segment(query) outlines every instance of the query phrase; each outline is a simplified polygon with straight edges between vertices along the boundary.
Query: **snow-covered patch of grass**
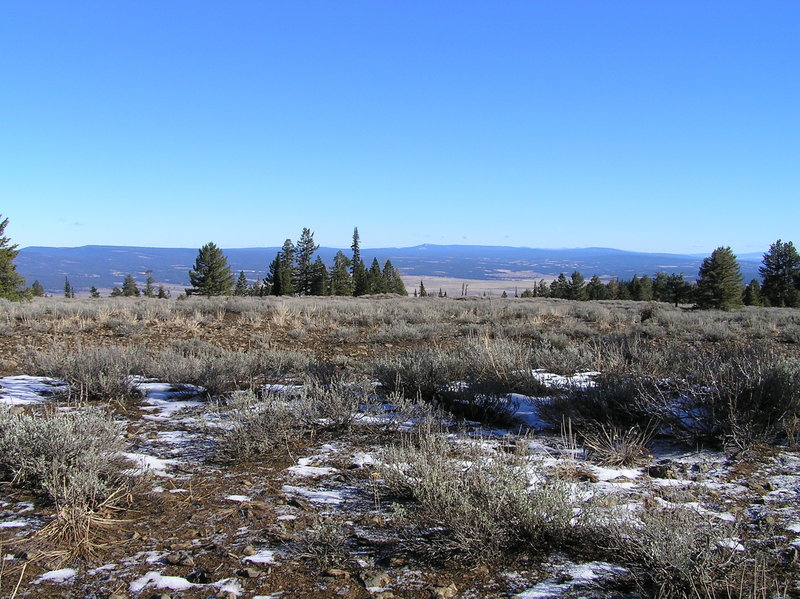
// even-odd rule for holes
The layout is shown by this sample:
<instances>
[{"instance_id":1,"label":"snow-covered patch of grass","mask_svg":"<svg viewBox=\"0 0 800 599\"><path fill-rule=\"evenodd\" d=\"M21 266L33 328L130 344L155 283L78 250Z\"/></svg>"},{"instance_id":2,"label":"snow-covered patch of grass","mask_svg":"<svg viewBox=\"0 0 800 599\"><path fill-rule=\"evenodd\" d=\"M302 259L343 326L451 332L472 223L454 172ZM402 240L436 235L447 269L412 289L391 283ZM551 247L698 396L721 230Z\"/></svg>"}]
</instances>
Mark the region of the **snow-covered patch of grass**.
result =
<instances>
[{"instance_id":1,"label":"snow-covered patch of grass","mask_svg":"<svg viewBox=\"0 0 800 599\"><path fill-rule=\"evenodd\" d=\"M182 463L181 460L160 458L154 456L138 453L123 452L121 455L135 464L135 468L130 471L137 474L151 474L162 477L172 477L172 475L166 471L171 467Z\"/></svg>"},{"instance_id":2,"label":"snow-covered patch of grass","mask_svg":"<svg viewBox=\"0 0 800 599\"><path fill-rule=\"evenodd\" d=\"M281 491L288 496L299 496L313 503L318 503L332 505L336 505L341 504L344 500L344 494L343 490L321 490L287 485L283 485Z\"/></svg>"},{"instance_id":3,"label":"snow-covered patch of grass","mask_svg":"<svg viewBox=\"0 0 800 599\"><path fill-rule=\"evenodd\" d=\"M277 559L278 551L271 549L263 549L250 556L246 556L242 561L260 564L273 564L277 563Z\"/></svg>"}]
</instances>

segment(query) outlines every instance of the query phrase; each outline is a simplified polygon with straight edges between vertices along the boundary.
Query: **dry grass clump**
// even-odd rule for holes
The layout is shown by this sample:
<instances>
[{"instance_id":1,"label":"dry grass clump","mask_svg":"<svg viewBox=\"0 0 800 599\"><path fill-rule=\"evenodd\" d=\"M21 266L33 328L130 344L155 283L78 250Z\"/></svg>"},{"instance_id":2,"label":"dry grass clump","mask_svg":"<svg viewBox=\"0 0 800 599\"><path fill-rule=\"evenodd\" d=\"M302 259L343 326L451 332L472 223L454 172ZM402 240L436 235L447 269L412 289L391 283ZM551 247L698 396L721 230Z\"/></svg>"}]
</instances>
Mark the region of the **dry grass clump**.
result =
<instances>
[{"instance_id":1,"label":"dry grass clump","mask_svg":"<svg viewBox=\"0 0 800 599\"><path fill-rule=\"evenodd\" d=\"M582 433L584 449L589 458L603 465L617 467L626 467L642 465L649 457L647 446L653 436L653 429L645 429L635 426L625 429L613 426L601 425Z\"/></svg>"}]
</instances>

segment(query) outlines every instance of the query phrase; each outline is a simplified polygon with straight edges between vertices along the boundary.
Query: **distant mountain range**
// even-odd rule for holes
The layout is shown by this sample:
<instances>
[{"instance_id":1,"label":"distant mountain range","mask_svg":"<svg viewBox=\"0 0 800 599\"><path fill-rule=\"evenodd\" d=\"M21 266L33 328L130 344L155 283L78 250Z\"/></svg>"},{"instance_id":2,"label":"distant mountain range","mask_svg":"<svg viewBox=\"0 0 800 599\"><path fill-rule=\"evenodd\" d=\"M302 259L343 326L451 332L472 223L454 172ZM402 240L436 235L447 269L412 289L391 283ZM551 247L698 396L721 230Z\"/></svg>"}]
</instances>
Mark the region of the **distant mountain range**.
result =
<instances>
[{"instance_id":1,"label":"distant mountain range","mask_svg":"<svg viewBox=\"0 0 800 599\"><path fill-rule=\"evenodd\" d=\"M434 245L428 244L405 248L384 248L362 249L362 256L369 266L374 256L382 265L389 258L405 277L445 277L455 279L493 281L500 283L544 278L551 279L563 272L568 276L576 269L588 278L595 274L606 280L612 277L629 280L633 275L652 275L660 271L684 274L688 280L695 278L704 256L631 252L606 248L543 249L499 246ZM77 291L87 291L92 285L104 291L121 285L124 277L130 273L142 284L147 270L152 270L156 282L173 288L189 286L188 272L193 266L198 252L196 248L155 248L120 246L87 246L70 248L32 247L21 249L16 261L17 269L30 283L37 279L49 293L61 293L65 275ZM244 271L250 281L265 277L268 265L280 247L223 249L234 272ZM761 254L739 260L745 282L758 277ZM323 247L317 252L325 263L330 265L338 249Z\"/></svg>"}]
</instances>

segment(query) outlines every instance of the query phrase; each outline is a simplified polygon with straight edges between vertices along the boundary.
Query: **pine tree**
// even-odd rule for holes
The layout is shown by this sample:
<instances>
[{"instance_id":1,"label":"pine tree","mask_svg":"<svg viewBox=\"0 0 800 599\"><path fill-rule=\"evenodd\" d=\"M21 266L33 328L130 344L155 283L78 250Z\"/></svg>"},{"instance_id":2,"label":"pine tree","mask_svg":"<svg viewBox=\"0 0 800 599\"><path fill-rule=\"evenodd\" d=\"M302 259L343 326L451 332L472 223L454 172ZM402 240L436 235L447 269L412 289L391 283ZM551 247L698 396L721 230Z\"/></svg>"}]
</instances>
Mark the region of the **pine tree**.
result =
<instances>
[{"instance_id":1,"label":"pine tree","mask_svg":"<svg viewBox=\"0 0 800 599\"><path fill-rule=\"evenodd\" d=\"M186 290L186 295L202 295L209 296L230 295L233 284L233 275L229 267L227 259L222 251L212 241L200 248L195 262L194 269L189 271L189 276L192 287Z\"/></svg>"},{"instance_id":2,"label":"pine tree","mask_svg":"<svg viewBox=\"0 0 800 599\"><path fill-rule=\"evenodd\" d=\"M696 293L696 304L698 308L729 310L740 308L742 304L743 289L744 287L739 265L736 257L729 247L719 247L712 252L711 256L704 260L699 270Z\"/></svg>"},{"instance_id":3,"label":"pine tree","mask_svg":"<svg viewBox=\"0 0 800 599\"><path fill-rule=\"evenodd\" d=\"M31 287L31 295L34 297L45 297L45 291L43 287L39 281L35 280Z\"/></svg>"},{"instance_id":4,"label":"pine tree","mask_svg":"<svg viewBox=\"0 0 800 599\"><path fill-rule=\"evenodd\" d=\"M589 300L601 300L606 299L606 288L600 279L599 276L595 274L591 278L586 287L587 295Z\"/></svg>"},{"instance_id":5,"label":"pine tree","mask_svg":"<svg viewBox=\"0 0 800 599\"><path fill-rule=\"evenodd\" d=\"M98 289L93 284L90 289L90 298L95 299L97 299L101 297L101 296Z\"/></svg>"},{"instance_id":6,"label":"pine tree","mask_svg":"<svg viewBox=\"0 0 800 599\"><path fill-rule=\"evenodd\" d=\"M18 300L24 298L26 294L23 289L25 281L23 277L17 273L16 268L13 262L19 253L17 244L10 244L10 239L4 236L5 230L9 222L8 218L2 219L2 215L0 215L0 245L0 297L12 300Z\"/></svg>"},{"instance_id":7,"label":"pine tree","mask_svg":"<svg viewBox=\"0 0 800 599\"><path fill-rule=\"evenodd\" d=\"M371 266L367 274L367 279L368 283L367 285L368 293L373 294L387 293L384 283L383 275L377 258L373 258Z\"/></svg>"},{"instance_id":8,"label":"pine tree","mask_svg":"<svg viewBox=\"0 0 800 599\"><path fill-rule=\"evenodd\" d=\"M146 278L145 287L143 293L144 297L153 298L156 296L156 290L154 285L153 270L146 270Z\"/></svg>"},{"instance_id":9,"label":"pine tree","mask_svg":"<svg viewBox=\"0 0 800 599\"><path fill-rule=\"evenodd\" d=\"M245 296L249 294L249 288L246 276L243 270L241 270L238 276L236 284L234 291L234 295L239 296Z\"/></svg>"},{"instance_id":10,"label":"pine tree","mask_svg":"<svg viewBox=\"0 0 800 599\"><path fill-rule=\"evenodd\" d=\"M355 277L355 269L357 264L361 262L360 249L360 238L357 227L354 227L353 240L351 245L352 255L352 259L351 263L353 269L351 274Z\"/></svg>"},{"instance_id":11,"label":"pine tree","mask_svg":"<svg viewBox=\"0 0 800 599\"><path fill-rule=\"evenodd\" d=\"M745 288L743 298L744 305L749 306L761 306L762 304L761 287L759 283L756 279L752 279L750 283Z\"/></svg>"},{"instance_id":12,"label":"pine tree","mask_svg":"<svg viewBox=\"0 0 800 599\"><path fill-rule=\"evenodd\" d=\"M800 256L791 241L783 243L780 239L773 243L763 257L763 265L759 270L763 283L761 287L761 295L771 306L782 307L797 307L800 303Z\"/></svg>"},{"instance_id":13,"label":"pine tree","mask_svg":"<svg viewBox=\"0 0 800 599\"><path fill-rule=\"evenodd\" d=\"M128 274L125 278L122 285L122 292L123 296L130 297L140 297L140 291L132 275Z\"/></svg>"},{"instance_id":14,"label":"pine tree","mask_svg":"<svg viewBox=\"0 0 800 599\"><path fill-rule=\"evenodd\" d=\"M67 276L65 274L64 292L64 296L67 298L74 298L75 296L73 288Z\"/></svg>"},{"instance_id":15,"label":"pine tree","mask_svg":"<svg viewBox=\"0 0 800 599\"><path fill-rule=\"evenodd\" d=\"M294 255L295 264L294 275L295 291L300 295L312 295L312 284L315 274L315 270L312 259L319 246L314 243L313 234L307 227L302 230L301 236L295 248Z\"/></svg>"},{"instance_id":16,"label":"pine tree","mask_svg":"<svg viewBox=\"0 0 800 599\"><path fill-rule=\"evenodd\" d=\"M419 297L427 297L427 293L423 282L421 279L419 287Z\"/></svg>"},{"instance_id":17,"label":"pine tree","mask_svg":"<svg viewBox=\"0 0 800 599\"><path fill-rule=\"evenodd\" d=\"M310 295L319 296L330 295L330 287L327 269L320 256L318 256L312 266L312 273Z\"/></svg>"},{"instance_id":18,"label":"pine tree","mask_svg":"<svg viewBox=\"0 0 800 599\"><path fill-rule=\"evenodd\" d=\"M388 293L392 293L407 297L408 293L399 272L392 264L390 260L387 260L384 265L382 274L386 291Z\"/></svg>"},{"instance_id":19,"label":"pine tree","mask_svg":"<svg viewBox=\"0 0 800 599\"><path fill-rule=\"evenodd\" d=\"M683 274L678 274L674 273L667 276L665 283L664 300L673 303L676 307L681 303L687 303L691 301L692 291L692 286L684 278Z\"/></svg>"},{"instance_id":20,"label":"pine tree","mask_svg":"<svg viewBox=\"0 0 800 599\"><path fill-rule=\"evenodd\" d=\"M584 301L588 299L588 294L585 287L585 280L580 272L576 270L572 274L570 280L566 285L565 292L565 298L573 300Z\"/></svg>"},{"instance_id":21,"label":"pine tree","mask_svg":"<svg viewBox=\"0 0 800 599\"><path fill-rule=\"evenodd\" d=\"M334 258L333 266L331 270L330 277L331 295L342 296L353 296L353 282L351 274L349 270L351 264L350 260L346 257L342 251L338 251Z\"/></svg>"},{"instance_id":22,"label":"pine tree","mask_svg":"<svg viewBox=\"0 0 800 599\"><path fill-rule=\"evenodd\" d=\"M114 286L116 287L113 287L110 293L110 297L121 297L123 294L122 290L118 287Z\"/></svg>"},{"instance_id":23,"label":"pine tree","mask_svg":"<svg viewBox=\"0 0 800 599\"><path fill-rule=\"evenodd\" d=\"M264 283L269 286L269 293L276 296L291 295L294 293L293 274L294 245L290 239L286 239L281 250L277 253L275 258L269 266L267 276L264 280Z\"/></svg>"},{"instance_id":24,"label":"pine tree","mask_svg":"<svg viewBox=\"0 0 800 599\"><path fill-rule=\"evenodd\" d=\"M167 299L171 296L169 291L165 289L163 285L159 285L157 294L157 298L160 299Z\"/></svg>"},{"instance_id":25,"label":"pine tree","mask_svg":"<svg viewBox=\"0 0 800 599\"><path fill-rule=\"evenodd\" d=\"M550 291L549 296L555 298L566 298L568 291L568 283L564 273L560 273L557 279L553 280L550 285Z\"/></svg>"}]
</instances>

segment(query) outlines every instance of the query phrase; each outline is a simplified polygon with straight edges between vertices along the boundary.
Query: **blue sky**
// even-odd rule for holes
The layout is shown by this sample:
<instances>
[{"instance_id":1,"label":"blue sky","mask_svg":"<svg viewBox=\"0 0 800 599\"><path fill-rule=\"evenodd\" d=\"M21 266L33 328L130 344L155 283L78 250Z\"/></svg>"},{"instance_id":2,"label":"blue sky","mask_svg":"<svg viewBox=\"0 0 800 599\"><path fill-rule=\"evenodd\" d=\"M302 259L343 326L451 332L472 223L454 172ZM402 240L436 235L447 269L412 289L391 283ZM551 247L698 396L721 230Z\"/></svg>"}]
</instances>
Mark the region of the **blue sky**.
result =
<instances>
[{"instance_id":1,"label":"blue sky","mask_svg":"<svg viewBox=\"0 0 800 599\"><path fill-rule=\"evenodd\" d=\"M0 212L12 220L6 232L19 246L108 244L195 248L211 240L223 247L275 246L309 226L322 246L348 247L354 225L358 226L363 247L407 246L425 243L568 247L603 246L642 251L700 253L727 244L739 252L763 251L776 239L800 241L800 2L486 1L230 1L49 2L12 0L0 6Z\"/></svg>"}]
</instances>

